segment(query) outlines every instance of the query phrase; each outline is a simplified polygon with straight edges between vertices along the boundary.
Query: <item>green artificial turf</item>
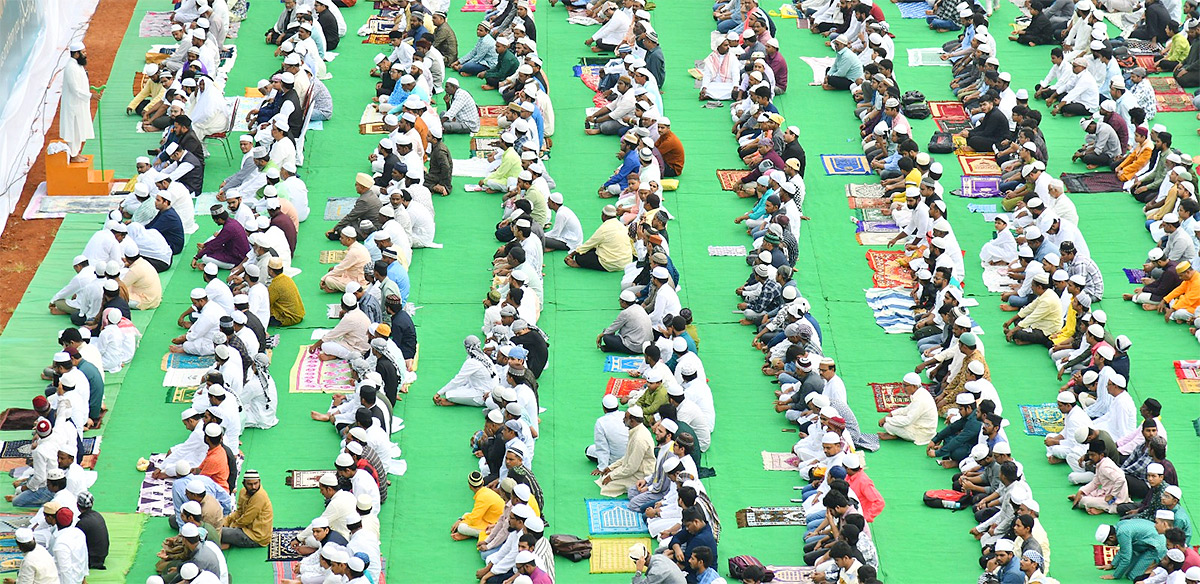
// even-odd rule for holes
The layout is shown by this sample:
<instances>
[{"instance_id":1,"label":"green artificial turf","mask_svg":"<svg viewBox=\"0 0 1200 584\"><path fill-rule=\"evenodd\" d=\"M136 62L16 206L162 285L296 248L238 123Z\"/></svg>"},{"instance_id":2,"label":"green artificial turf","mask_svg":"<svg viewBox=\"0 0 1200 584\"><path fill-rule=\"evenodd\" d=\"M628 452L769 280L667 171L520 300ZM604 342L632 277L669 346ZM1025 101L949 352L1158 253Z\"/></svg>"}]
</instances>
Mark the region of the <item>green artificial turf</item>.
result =
<instances>
[{"instance_id":1,"label":"green artificial turf","mask_svg":"<svg viewBox=\"0 0 1200 584\"><path fill-rule=\"evenodd\" d=\"M727 111L701 109L686 68L707 54L712 22L706 5L660 3L653 18L669 63L664 97L667 112L688 153L679 191L667 193L671 255L682 276L681 302L692 309L701 337L701 352L720 414L715 440L704 462L718 473L704 482L725 525L719 555L753 554L769 565L800 563L800 528L735 529L734 511L749 506L788 504L797 476L761 470L759 450L786 451L795 439L770 406L774 386L757 373L761 357L749 347L751 331L735 323L733 290L747 275L741 259L708 257L707 246L748 244L744 229L731 223L750 203L719 190L713 170L738 166ZM434 407L429 398L462 364L462 337L478 333L498 211L498 197L460 191L436 201L440 249L416 251L411 272L421 347L419 380L395 411L407 424L397 435L410 471L393 479L390 501L382 511L383 547L392 582L467 582L482 564L469 544L449 540L449 527L471 504L464 476L477 466L466 441L483 423L478 409ZM841 186L858 177L824 177L817 155L858 153L857 124L848 95L807 86L812 74L799 57L832 55L819 38L777 19L778 35L790 68L789 92L775 100L788 125L798 125L810 161L797 278L823 328L825 353L836 359L860 423L867 430L877 419L867 382L896 380L916 364L915 346L902 335L885 335L874 323L860 291L871 286L863 248L856 244ZM314 328L330 326L322 307L336 298L318 291L318 251L336 247L322 237L331 224L319 218L324 198L353 195L353 174L367 169L366 156L379 137L358 135L358 117L374 86L366 71L379 46L362 45L352 32L373 12L369 1L343 11L350 31L329 67L336 112L323 131L308 132L302 176L309 186L314 217L302 225L294 265L305 271L297 279L310 315L297 327L283 330L272 371L280 385L279 426L242 435L247 467L260 470L280 526L301 525L321 512L322 502L314 490L293 491L282 483L286 469L329 467L336 453L337 439L330 427L308 420L308 411L326 408L326 396L285 393L293 358ZM552 338L550 366L541 378L542 424L534 469L547 497L548 533L587 534L584 499L597 496L584 452L607 377L593 338L615 315L619 276L565 268L560 251L546 256L545 308L539 324ZM1054 552L1051 575L1064 582L1095 581L1090 544L1097 519L1069 510L1065 467L1046 465L1040 439L1023 435L1016 405L1052 401L1058 386L1043 350L1003 344L998 297L984 292L974 254L990 235L990 225L965 210L966 201L947 196L951 220L968 259L967 292L981 302L973 314L986 331L987 357L1010 419L1009 436L1038 500ZM1173 460L1183 485L1196 485L1200 471L1191 421L1198 397L1181 395L1173 382L1170 360L1196 357L1196 346L1183 327L1169 326L1118 298L1127 289L1120 268L1139 266L1151 241L1143 233L1138 205L1123 194L1073 195L1093 253L1107 279L1109 327L1133 339L1133 395L1163 401ZM166 449L185 438L177 417L183 405L163 403L159 363L192 287L202 285L184 254L169 274L162 307L134 318L146 335L133 363L109 382L129 387L116 402L109 387L109 414L94 493L101 511L132 512L141 476L133 466L138 458ZM888 443L866 461L888 507L872 526L885 582L973 581L978 571L969 515L924 508L922 491L948 487L950 476L908 443ZM592 54L581 43L593 29L567 24L563 10L541 3L535 17L556 115L553 157L546 166L588 231L597 225L603 203L593 193L616 165L614 137L584 137L580 126L592 93L569 74L579 57ZM55 348L53 334L67 322L45 314L46 299L70 277L70 261L102 218L70 216L0 341L0 393L9 405L21 405L43 385L36 377ZM884 6L896 38L900 89L921 89L929 99L949 99L949 68L906 66L905 48L937 46L952 37L928 32L921 20L900 20L894 6ZM238 39L239 56L225 93L234 95L275 69L278 63L259 36L277 17L277 3L256 1ZM155 144L154 135L135 134L124 110L127 97L115 88L101 104L107 165L127 175L135 155ZM1047 51L1002 42L999 55L1016 88L1032 88L1048 67ZM138 39L137 22L160 2L141 1L112 68L112 88L124 87L153 39ZM1068 159L1083 137L1075 121L1046 117L1043 127L1053 156L1051 172L1082 171ZM148 520L127 581L138 582L151 573L161 539L171 534L165 518ZM230 570L239 582L270 582L273 572L262 551L228 551ZM1156 118L1176 131L1176 143L1184 152L1200 153L1192 113L1175 113ZM629 575L587 575L587 564L558 559L558 582L626 582ZM470 49L480 15L457 12L457 0L450 17L463 53ZM207 191L233 171L218 146L210 142ZM947 192L957 186L959 167L952 155L941 155ZM1004 31L1017 9L1002 1L992 28ZM957 577L934 577L925 550L938 550L939 570L955 570ZM465 80L481 105L499 102L497 95L477 91L479 80ZM457 157L467 156L466 137L453 135L446 141ZM935 130L932 120L912 122L920 143ZM190 244L203 240L214 226L202 217Z\"/></svg>"}]
</instances>

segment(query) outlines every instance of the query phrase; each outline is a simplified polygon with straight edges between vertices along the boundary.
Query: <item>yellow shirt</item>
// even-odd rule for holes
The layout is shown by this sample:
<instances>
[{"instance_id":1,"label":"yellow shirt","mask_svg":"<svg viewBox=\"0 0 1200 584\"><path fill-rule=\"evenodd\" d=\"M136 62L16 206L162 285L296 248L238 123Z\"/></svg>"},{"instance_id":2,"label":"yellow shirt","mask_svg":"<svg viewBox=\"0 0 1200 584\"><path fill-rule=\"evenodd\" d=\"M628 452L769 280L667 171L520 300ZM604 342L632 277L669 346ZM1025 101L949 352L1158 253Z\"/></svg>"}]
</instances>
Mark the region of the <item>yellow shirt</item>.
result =
<instances>
[{"instance_id":1,"label":"yellow shirt","mask_svg":"<svg viewBox=\"0 0 1200 584\"><path fill-rule=\"evenodd\" d=\"M1017 324L1023 328L1029 328L1042 331L1048 337L1052 336L1062 328L1063 316L1061 301L1052 288L1048 289L1017 313L1022 318Z\"/></svg>"},{"instance_id":2,"label":"yellow shirt","mask_svg":"<svg viewBox=\"0 0 1200 584\"><path fill-rule=\"evenodd\" d=\"M285 274L274 276L268 289L270 306L270 315L277 320L284 326L291 326L299 323L305 317L305 309L299 292L293 280Z\"/></svg>"},{"instance_id":3,"label":"yellow shirt","mask_svg":"<svg viewBox=\"0 0 1200 584\"><path fill-rule=\"evenodd\" d=\"M232 527L241 529L250 539L263 546L269 545L271 537L273 520L273 507L265 490L261 488L252 496L248 497L244 488L239 491L237 509L224 519L224 527Z\"/></svg>"},{"instance_id":4,"label":"yellow shirt","mask_svg":"<svg viewBox=\"0 0 1200 584\"><path fill-rule=\"evenodd\" d=\"M632 261L633 251L632 243L629 237L627 227L617 218L612 218L602 223L588 240L584 242L574 251L579 255L595 249L601 265L609 272L621 270Z\"/></svg>"},{"instance_id":5,"label":"yellow shirt","mask_svg":"<svg viewBox=\"0 0 1200 584\"><path fill-rule=\"evenodd\" d=\"M495 523L503 513L505 506L505 502L496 492L489 488L484 487L477 490L474 495L474 504L472 510L461 517L462 522L472 529L483 530Z\"/></svg>"},{"instance_id":6,"label":"yellow shirt","mask_svg":"<svg viewBox=\"0 0 1200 584\"><path fill-rule=\"evenodd\" d=\"M1077 314L1072 304L1068 308L1064 326L1049 340L1056 344L1064 342L1073 338L1076 328Z\"/></svg>"},{"instance_id":7,"label":"yellow shirt","mask_svg":"<svg viewBox=\"0 0 1200 584\"><path fill-rule=\"evenodd\" d=\"M161 84L156 81L147 81L126 108L128 109L134 109L143 101L148 100L147 109L157 104L162 98L165 93L165 89Z\"/></svg>"}]
</instances>

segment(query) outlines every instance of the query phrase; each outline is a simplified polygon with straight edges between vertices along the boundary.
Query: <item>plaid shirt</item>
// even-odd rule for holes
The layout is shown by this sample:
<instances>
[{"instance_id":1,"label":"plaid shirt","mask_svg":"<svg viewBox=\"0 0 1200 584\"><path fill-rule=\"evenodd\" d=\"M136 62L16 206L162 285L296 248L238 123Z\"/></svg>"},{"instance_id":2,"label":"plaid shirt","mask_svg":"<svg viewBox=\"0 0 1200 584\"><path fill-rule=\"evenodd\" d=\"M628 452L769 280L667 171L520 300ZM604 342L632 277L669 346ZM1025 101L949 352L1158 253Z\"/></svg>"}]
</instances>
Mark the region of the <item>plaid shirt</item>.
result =
<instances>
[{"instance_id":1,"label":"plaid shirt","mask_svg":"<svg viewBox=\"0 0 1200 584\"><path fill-rule=\"evenodd\" d=\"M778 282L773 279L768 279L763 282L759 295L752 301L748 304L748 308L755 312L768 312L781 305L782 301L782 287Z\"/></svg>"},{"instance_id":2,"label":"plaid shirt","mask_svg":"<svg viewBox=\"0 0 1200 584\"><path fill-rule=\"evenodd\" d=\"M478 131L480 124L480 120L478 108L472 96L465 90L460 88L456 90L450 104L442 116L444 120L461 122L474 132Z\"/></svg>"},{"instance_id":3,"label":"plaid shirt","mask_svg":"<svg viewBox=\"0 0 1200 584\"><path fill-rule=\"evenodd\" d=\"M1146 475L1146 469L1152 461L1145 442L1132 452L1121 465L1121 469L1126 473L1144 479Z\"/></svg>"},{"instance_id":4,"label":"plaid shirt","mask_svg":"<svg viewBox=\"0 0 1200 584\"><path fill-rule=\"evenodd\" d=\"M1104 287L1103 277L1100 270L1095 262L1089 258L1077 258L1066 266L1067 270L1070 275L1084 275L1085 281L1084 292L1095 299L1100 299L1103 293Z\"/></svg>"}]
</instances>

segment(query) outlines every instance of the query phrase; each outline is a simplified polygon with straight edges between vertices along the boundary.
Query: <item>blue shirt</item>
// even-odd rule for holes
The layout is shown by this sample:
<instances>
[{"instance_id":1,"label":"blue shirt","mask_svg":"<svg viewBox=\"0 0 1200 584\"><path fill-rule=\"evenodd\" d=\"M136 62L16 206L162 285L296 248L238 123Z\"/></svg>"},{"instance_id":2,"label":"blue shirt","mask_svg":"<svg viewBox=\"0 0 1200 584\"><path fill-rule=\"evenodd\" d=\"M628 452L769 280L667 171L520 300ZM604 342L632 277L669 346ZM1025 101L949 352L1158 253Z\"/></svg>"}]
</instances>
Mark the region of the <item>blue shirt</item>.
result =
<instances>
[{"instance_id":1,"label":"blue shirt","mask_svg":"<svg viewBox=\"0 0 1200 584\"><path fill-rule=\"evenodd\" d=\"M713 554L713 564L718 565L717 543L712 533L711 527L706 524L698 533L691 534L685 530L683 531L691 536L683 543L682 548L684 553L685 559L690 559L693 550L701 546L710 548ZM697 575L693 574L689 571L687 579L690 584L697 584Z\"/></svg>"},{"instance_id":2,"label":"blue shirt","mask_svg":"<svg viewBox=\"0 0 1200 584\"><path fill-rule=\"evenodd\" d=\"M159 212L152 220L145 225L146 228L157 230L165 239L172 251L172 255L176 255L180 254L184 246L186 236L181 221L178 214L174 208L169 208L164 211Z\"/></svg>"},{"instance_id":3,"label":"blue shirt","mask_svg":"<svg viewBox=\"0 0 1200 584\"><path fill-rule=\"evenodd\" d=\"M605 187L614 185L618 185L623 189L628 186L627 177L629 173L633 172L640 171L640 162L637 153L635 149L631 149L624 157L620 168L604 184Z\"/></svg>"},{"instance_id":4,"label":"blue shirt","mask_svg":"<svg viewBox=\"0 0 1200 584\"><path fill-rule=\"evenodd\" d=\"M401 300L406 303L410 292L411 285L409 275L403 265L398 261L394 261L388 266L387 277L396 284L400 292Z\"/></svg>"}]
</instances>

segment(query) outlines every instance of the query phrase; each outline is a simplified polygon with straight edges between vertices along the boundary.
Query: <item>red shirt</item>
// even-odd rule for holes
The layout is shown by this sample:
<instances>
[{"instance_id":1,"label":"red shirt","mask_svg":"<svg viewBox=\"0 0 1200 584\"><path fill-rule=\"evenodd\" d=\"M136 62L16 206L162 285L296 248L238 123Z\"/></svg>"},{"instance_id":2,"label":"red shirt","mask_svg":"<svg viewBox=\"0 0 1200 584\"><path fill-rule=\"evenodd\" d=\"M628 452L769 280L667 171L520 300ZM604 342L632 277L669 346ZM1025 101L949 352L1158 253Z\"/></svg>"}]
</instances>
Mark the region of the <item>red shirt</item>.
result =
<instances>
[{"instance_id":1,"label":"red shirt","mask_svg":"<svg viewBox=\"0 0 1200 584\"><path fill-rule=\"evenodd\" d=\"M846 479L854 493L858 498L862 508L862 515L867 522L872 522L884 509L885 501L865 471L861 470L857 473L848 474Z\"/></svg>"},{"instance_id":2,"label":"red shirt","mask_svg":"<svg viewBox=\"0 0 1200 584\"><path fill-rule=\"evenodd\" d=\"M219 445L209 449L204 459L201 463L199 469L200 474L208 477L227 492L229 492L229 469L227 457L223 448Z\"/></svg>"}]
</instances>

